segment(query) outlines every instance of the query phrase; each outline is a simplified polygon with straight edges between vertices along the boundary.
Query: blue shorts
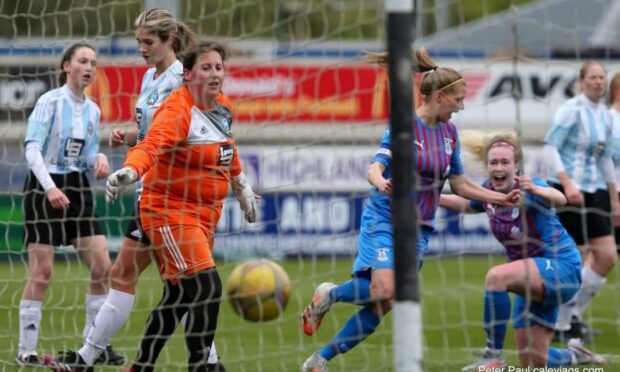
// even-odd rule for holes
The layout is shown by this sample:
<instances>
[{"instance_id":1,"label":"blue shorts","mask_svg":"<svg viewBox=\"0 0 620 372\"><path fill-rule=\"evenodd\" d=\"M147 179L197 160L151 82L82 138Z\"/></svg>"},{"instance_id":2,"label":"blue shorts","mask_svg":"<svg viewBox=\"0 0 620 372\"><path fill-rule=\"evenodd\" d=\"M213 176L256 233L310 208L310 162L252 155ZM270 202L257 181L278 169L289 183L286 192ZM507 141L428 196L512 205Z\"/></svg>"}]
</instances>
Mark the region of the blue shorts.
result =
<instances>
[{"instance_id":1,"label":"blue shorts","mask_svg":"<svg viewBox=\"0 0 620 372\"><path fill-rule=\"evenodd\" d=\"M369 213L363 212L361 219L361 224L358 245L358 253L353 265L353 274L363 271L382 269L394 269L394 252L393 229L390 220L375 213ZM418 230L416 247L417 249L418 269L422 267L424 253L429 249L429 236L432 231L430 227L423 227Z\"/></svg>"},{"instance_id":2,"label":"blue shorts","mask_svg":"<svg viewBox=\"0 0 620 372\"><path fill-rule=\"evenodd\" d=\"M529 314L526 310L526 298L516 294L513 306L513 328L523 328L534 324L538 324L548 328L553 329L557 319L558 310L560 305L569 301L575 295L581 284L581 258L576 248L564 253L558 258L535 257L531 259L535 261L544 284L544 298L543 302L534 302L530 303Z\"/></svg>"}]
</instances>

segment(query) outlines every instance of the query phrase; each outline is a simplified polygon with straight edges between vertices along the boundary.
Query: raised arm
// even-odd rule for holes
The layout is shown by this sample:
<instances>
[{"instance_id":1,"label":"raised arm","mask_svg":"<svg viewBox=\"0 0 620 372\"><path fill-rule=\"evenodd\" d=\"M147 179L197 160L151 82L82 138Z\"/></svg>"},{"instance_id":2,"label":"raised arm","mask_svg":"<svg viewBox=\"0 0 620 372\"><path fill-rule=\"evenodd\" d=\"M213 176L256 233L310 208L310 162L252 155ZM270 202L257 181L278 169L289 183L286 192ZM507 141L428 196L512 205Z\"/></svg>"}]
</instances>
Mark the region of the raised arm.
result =
<instances>
[{"instance_id":1,"label":"raised arm","mask_svg":"<svg viewBox=\"0 0 620 372\"><path fill-rule=\"evenodd\" d=\"M556 189L551 187L539 185L533 182L532 178L525 175L523 176L517 176L516 179L519 184L521 189L532 194L541 198L546 205L555 207L559 207L563 206L567 204L567 198L563 193Z\"/></svg>"},{"instance_id":2,"label":"raised arm","mask_svg":"<svg viewBox=\"0 0 620 372\"><path fill-rule=\"evenodd\" d=\"M514 190L507 194L505 194L486 189L472 181L463 175L450 175L449 181L452 192L457 195L470 200L475 200L508 207L517 207L520 201L520 193L518 190Z\"/></svg>"},{"instance_id":3,"label":"raised arm","mask_svg":"<svg viewBox=\"0 0 620 372\"><path fill-rule=\"evenodd\" d=\"M472 207L470 201L457 195L441 194L440 196L439 205L440 207L459 213L466 213L471 214L478 213L480 212Z\"/></svg>"}]
</instances>

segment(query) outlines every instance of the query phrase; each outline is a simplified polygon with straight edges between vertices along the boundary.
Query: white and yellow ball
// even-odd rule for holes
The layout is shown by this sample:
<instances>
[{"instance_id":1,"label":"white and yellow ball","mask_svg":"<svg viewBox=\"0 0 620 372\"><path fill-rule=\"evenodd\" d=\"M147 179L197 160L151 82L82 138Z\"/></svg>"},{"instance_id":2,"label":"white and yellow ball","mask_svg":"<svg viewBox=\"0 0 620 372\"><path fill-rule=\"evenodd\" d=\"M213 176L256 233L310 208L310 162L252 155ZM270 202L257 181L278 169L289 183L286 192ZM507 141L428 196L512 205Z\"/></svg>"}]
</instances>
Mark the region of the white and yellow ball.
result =
<instances>
[{"instance_id":1,"label":"white and yellow ball","mask_svg":"<svg viewBox=\"0 0 620 372\"><path fill-rule=\"evenodd\" d=\"M288 302L291 288L289 277L284 269L273 261L265 259L256 259L240 263L231 273L227 282L227 292L229 301L233 309L238 315L247 320L256 322L273 320L282 314Z\"/></svg>"}]
</instances>

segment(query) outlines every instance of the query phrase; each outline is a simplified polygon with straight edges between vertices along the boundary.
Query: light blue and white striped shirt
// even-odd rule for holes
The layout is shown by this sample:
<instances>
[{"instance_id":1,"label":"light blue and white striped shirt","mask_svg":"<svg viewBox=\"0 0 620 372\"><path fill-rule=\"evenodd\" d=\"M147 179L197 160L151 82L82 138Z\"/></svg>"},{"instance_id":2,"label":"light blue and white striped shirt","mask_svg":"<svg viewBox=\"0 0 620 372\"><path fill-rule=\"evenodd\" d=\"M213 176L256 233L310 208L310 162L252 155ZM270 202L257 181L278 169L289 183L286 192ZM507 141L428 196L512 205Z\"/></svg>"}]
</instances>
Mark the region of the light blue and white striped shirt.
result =
<instances>
[{"instance_id":1,"label":"light blue and white striped shirt","mask_svg":"<svg viewBox=\"0 0 620 372\"><path fill-rule=\"evenodd\" d=\"M136 120L139 128L138 143L145 137L153 121L154 114L160 106L163 101L169 96L172 91L180 87L182 83L183 64L177 60L172 64L160 75L156 79L154 76L156 71L155 67L149 68L143 77L140 94L136 102L135 111Z\"/></svg>"},{"instance_id":2,"label":"light blue and white striped shirt","mask_svg":"<svg viewBox=\"0 0 620 372\"><path fill-rule=\"evenodd\" d=\"M613 108L610 108L609 112L610 112L612 119L612 130L613 146L612 157L614 164L615 169L616 183L617 187L620 186L620 112ZM617 189L620 190L620 188Z\"/></svg>"},{"instance_id":3,"label":"light blue and white striped shirt","mask_svg":"<svg viewBox=\"0 0 620 372\"><path fill-rule=\"evenodd\" d=\"M28 131L24 143L37 142L42 145L42 156L47 167L48 172L52 174L64 174L75 171L82 172L92 167L99 149L99 142L100 110L96 103L87 97L83 99L74 95L66 85L59 88L54 89L44 94L39 98L35 107L28 119Z\"/></svg>"},{"instance_id":4,"label":"light blue and white striped shirt","mask_svg":"<svg viewBox=\"0 0 620 372\"><path fill-rule=\"evenodd\" d=\"M612 126L611 114L602 102L593 102L582 94L565 102L557 111L550 129L545 137L545 143L556 147L559 153L566 172L577 187L583 192L593 193L598 189L608 189L599 164L603 157L611 158L613 145L611 134ZM561 183L552 171L548 180L557 183Z\"/></svg>"}]
</instances>

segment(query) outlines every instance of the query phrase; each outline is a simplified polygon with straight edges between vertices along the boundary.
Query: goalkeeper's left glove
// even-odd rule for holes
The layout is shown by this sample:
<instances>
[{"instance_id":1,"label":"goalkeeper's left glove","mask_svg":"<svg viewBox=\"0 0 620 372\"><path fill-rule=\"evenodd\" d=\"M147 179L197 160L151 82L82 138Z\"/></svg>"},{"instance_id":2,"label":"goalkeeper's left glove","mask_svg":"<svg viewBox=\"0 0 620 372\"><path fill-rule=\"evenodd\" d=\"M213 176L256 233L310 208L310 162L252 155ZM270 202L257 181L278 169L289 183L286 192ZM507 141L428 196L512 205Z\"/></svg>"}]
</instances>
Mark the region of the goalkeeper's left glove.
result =
<instances>
[{"instance_id":1,"label":"goalkeeper's left glove","mask_svg":"<svg viewBox=\"0 0 620 372\"><path fill-rule=\"evenodd\" d=\"M125 167L121 169L116 171L109 176L106 183L106 200L109 202L115 201L119 193L127 186L132 183L136 181L138 177L136 171L130 167Z\"/></svg>"},{"instance_id":2,"label":"goalkeeper's left glove","mask_svg":"<svg viewBox=\"0 0 620 372\"><path fill-rule=\"evenodd\" d=\"M247 222L252 223L256 221L257 216L258 204L260 197L254 193L245 176L244 173L240 173L239 175L231 178L231 186L236 197L240 204L240 207L244 213Z\"/></svg>"}]
</instances>

